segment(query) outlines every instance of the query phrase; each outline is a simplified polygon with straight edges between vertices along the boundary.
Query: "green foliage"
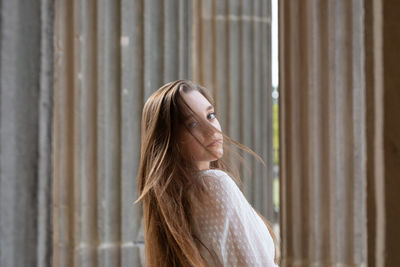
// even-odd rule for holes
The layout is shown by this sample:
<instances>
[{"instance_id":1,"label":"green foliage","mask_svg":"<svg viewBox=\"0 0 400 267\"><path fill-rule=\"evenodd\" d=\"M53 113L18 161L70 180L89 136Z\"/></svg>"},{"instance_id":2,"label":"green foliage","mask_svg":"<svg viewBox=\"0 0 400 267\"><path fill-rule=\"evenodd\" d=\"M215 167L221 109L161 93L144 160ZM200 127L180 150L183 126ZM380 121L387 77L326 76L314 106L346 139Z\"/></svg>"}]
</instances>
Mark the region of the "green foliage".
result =
<instances>
[{"instance_id":1,"label":"green foliage","mask_svg":"<svg viewBox=\"0 0 400 267\"><path fill-rule=\"evenodd\" d=\"M279 179L277 178L276 177L273 181L273 205L276 210L280 209L279 208Z\"/></svg>"},{"instance_id":2,"label":"green foliage","mask_svg":"<svg viewBox=\"0 0 400 267\"><path fill-rule=\"evenodd\" d=\"M278 165L279 163L279 109L278 102L274 100L273 107L273 156L274 166ZM279 211L279 177L274 177L273 182L273 204L275 209Z\"/></svg>"}]
</instances>

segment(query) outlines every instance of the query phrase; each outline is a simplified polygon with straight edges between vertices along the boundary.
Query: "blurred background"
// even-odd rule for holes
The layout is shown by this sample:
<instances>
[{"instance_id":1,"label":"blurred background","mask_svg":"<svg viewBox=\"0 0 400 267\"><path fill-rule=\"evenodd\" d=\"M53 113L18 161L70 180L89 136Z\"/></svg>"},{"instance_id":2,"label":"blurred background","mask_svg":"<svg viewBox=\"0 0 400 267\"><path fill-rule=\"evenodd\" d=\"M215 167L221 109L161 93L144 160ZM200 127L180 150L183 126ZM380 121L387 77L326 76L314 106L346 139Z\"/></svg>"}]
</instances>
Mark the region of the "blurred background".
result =
<instances>
[{"instance_id":1,"label":"blurred background","mask_svg":"<svg viewBox=\"0 0 400 267\"><path fill-rule=\"evenodd\" d=\"M234 139L251 148L265 160L266 168L244 152L250 172L241 166L242 189L250 203L272 223L278 238L282 266L400 266L400 231L396 228L400 223L399 197L400 187L400 76L398 70L400 39L400 2L393 0L307 0L301 1L279 0L34 0L1 0L0 78L0 266L145 266L142 206L133 204L137 197L136 178L139 163L141 110L146 99L163 84L178 79L190 79L208 88L214 97L223 130Z\"/></svg>"}]
</instances>

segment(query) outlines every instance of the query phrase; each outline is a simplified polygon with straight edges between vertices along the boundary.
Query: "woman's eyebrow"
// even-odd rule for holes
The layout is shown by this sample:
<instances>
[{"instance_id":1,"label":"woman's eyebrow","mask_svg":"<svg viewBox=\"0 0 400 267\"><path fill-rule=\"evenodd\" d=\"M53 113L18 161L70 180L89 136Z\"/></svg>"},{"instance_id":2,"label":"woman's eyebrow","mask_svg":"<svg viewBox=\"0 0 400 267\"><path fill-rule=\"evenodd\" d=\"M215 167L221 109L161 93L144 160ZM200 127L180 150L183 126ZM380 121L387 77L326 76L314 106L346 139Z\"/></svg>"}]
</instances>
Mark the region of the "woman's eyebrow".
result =
<instances>
[{"instance_id":1,"label":"woman's eyebrow","mask_svg":"<svg viewBox=\"0 0 400 267\"><path fill-rule=\"evenodd\" d=\"M189 118L193 117L193 114L191 113L185 116L184 117L184 121L188 120ZM209 105L206 109L206 111L212 110L215 108L211 105Z\"/></svg>"}]
</instances>

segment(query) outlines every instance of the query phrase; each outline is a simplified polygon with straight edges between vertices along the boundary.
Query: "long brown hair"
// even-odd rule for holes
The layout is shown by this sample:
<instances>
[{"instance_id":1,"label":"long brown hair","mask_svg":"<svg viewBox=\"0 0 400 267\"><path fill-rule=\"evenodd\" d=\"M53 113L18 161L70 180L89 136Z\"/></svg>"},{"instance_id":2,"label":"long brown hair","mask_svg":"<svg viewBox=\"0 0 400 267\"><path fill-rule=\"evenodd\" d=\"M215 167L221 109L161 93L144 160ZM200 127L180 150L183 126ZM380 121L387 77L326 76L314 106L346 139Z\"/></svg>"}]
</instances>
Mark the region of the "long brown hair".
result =
<instances>
[{"instance_id":1,"label":"long brown hair","mask_svg":"<svg viewBox=\"0 0 400 267\"><path fill-rule=\"evenodd\" d=\"M192 164L182 156L178 142L179 133L184 125L181 110L185 107L190 109L184 101L180 94L195 90L199 92L214 106L214 101L205 88L186 80L179 80L164 85L149 97L144 106L142 116L141 149L141 157L138 175L139 198L134 202L143 201L143 205L145 224L145 240L146 266L207 266L206 262L201 255L198 246L201 241L194 235L191 212L191 204L189 194L206 195L207 191L195 176L196 170ZM211 168L217 168L227 171L238 182L237 175L233 174L227 163L221 159L211 162ZM226 141L250 153L262 161L253 151L222 133L224 137L224 149ZM275 237L266 219L260 215L266 224L275 242Z\"/></svg>"}]
</instances>

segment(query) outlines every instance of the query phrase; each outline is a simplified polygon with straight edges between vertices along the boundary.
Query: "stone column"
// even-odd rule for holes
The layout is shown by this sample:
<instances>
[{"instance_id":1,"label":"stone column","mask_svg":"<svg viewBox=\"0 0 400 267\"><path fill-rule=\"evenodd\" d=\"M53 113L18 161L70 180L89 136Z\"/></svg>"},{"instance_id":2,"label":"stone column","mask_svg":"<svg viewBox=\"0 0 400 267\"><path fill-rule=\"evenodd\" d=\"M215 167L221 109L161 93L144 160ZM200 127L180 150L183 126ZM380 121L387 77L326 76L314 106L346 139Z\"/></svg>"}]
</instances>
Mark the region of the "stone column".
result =
<instances>
[{"instance_id":1,"label":"stone column","mask_svg":"<svg viewBox=\"0 0 400 267\"><path fill-rule=\"evenodd\" d=\"M367 140L367 208L367 252L368 266L372 267L385 266L400 266L400 255L398 251L400 244L400 232L398 228L400 224L400 208L398 204L400 200L399 194L400 190L400 104L400 78L398 70L400 59L399 49L400 45L400 16L400 3L397 1L365 0L365 14L366 32L365 36L366 50L366 68Z\"/></svg>"},{"instance_id":2,"label":"stone column","mask_svg":"<svg viewBox=\"0 0 400 267\"><path fill-rule=\"evenodd\" d=\"M366 155L364 47L364 27L363 0L318 1L314 0L300 1L283 0L279 2L280 16L280 122L281 136L280 140L281 188L281 220L282 266L363 266L365 262L366 221L365 216Z\"/></svg>"},{"instance_id":3,"label":"stone column","mask_svg":"<svg viewBox=\"0 0 400 267\"><path fill-rule=\"evenodd\" d=\"M0 11L0 76L1 80L0 87L0 266L24 267L29 266L51 266L51 219L52 145L53 79L53 1L17 1L2 1Z\"/></svg>"},{"instance_id":4,"label":"stone column","mask_svg":"<svg viewBox=\"0 0 400 267\"><path fill-rule=\"evenodd\" d=\"M140 152L140 124L143 105L148 96L167 81L190 78L191 52L191 1L182 0L160 1L127 0L115 1L72 1L56 0L55 56L57 60L55 65L54 148L54 197L53 266L144 266L144 241L142 221L142 206L132 204L137 198L137 175Z\"/></svg>"},{"instance_id":5,"label":"stone column","mask_svg":"<svg viewBox=\"0 0 400 267\"><path fill-rule=\"evenodd\" d=\"M270 0L256 0L252 1L236 0L222 1L200 0L193 3L193 79L211 90L216 101L218 117L222 126L222 130L232 138L251 148L265 160L266 167L247 154L242 154L247 164L248 169L242 168L240 173L243 184L243 190L250 202L263 214L272 220L273 214L272 189L273 174L272 147L272 95L270 55L271 4Z\"/></svg>"}]
</instances>

